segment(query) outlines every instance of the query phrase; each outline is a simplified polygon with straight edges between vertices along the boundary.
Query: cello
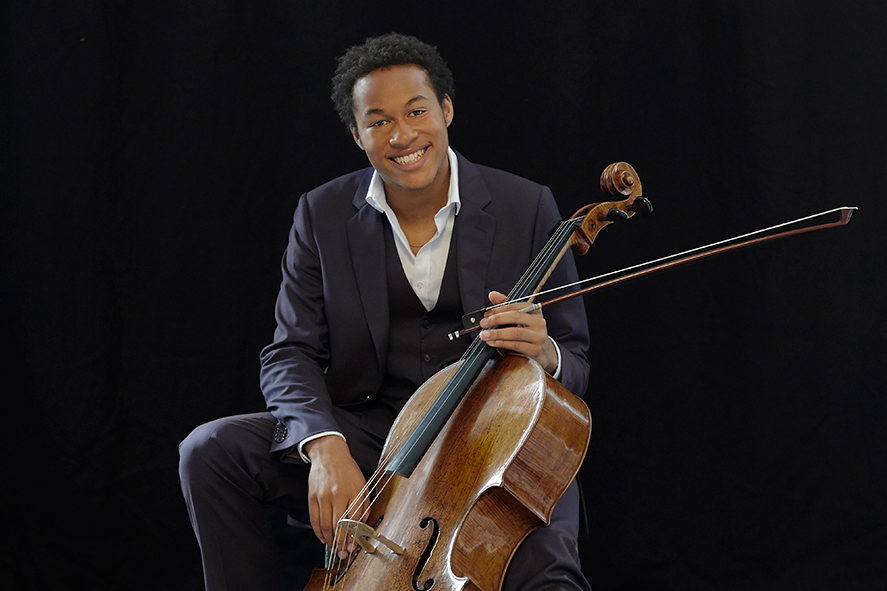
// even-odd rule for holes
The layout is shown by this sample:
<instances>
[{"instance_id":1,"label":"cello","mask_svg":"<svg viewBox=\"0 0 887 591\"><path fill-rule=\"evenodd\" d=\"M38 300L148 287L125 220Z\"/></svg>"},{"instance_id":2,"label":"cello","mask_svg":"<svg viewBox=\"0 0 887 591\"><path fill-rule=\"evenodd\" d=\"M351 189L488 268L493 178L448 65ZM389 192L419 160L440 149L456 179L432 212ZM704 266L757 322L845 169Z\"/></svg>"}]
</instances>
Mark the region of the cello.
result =
<instances>
[{"instance_id":1,"label":"cello","mask_svg":"<svg viewBox=\"0 0 887 591\"><path fill-rule=\"evenodd\" d=\"M508 564L521 541L534 529L548 524L553 508L577 474L588 446L592 421L587 406L531 360L515 354L503 355L476 338L460 360L431 377L408 401L389 432L377 470L339 522L338 535L351 535L357 543L356 551L313 572L305 591L366 589L462 590L496 591L500 589ZM584 255L602 227L651 210L635 170L625 162L608 165L601 177L601 191L623 199L586 206L570 219L560 223L540 253L509 294L508 301L533 299L569 247Z\"/></svg>"}]
</instances>

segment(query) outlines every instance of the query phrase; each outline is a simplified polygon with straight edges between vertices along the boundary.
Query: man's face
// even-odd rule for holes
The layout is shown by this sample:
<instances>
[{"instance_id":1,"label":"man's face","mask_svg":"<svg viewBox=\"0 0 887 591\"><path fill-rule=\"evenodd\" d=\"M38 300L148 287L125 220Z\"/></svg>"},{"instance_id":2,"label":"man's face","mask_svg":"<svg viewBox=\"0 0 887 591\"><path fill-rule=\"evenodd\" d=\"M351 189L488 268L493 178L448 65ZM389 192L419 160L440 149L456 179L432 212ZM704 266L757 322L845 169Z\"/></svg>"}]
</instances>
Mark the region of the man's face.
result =
<instances>
[{"instance_id":1,"label":"man's face","mask_svg":"<svg viewBox=\"0 0 887 591\"><path fill-rule=\"evenodd\" d=\"M356 125L352 130L354 138L382 179L389 195L400 190L415 191L446 189L449 177L448 148L448 127L453 117L453 106L449 96L439 103L424 69L414 65L390 67L374 71L357 81L352 92Z\"/></svg>"}]
</instances>

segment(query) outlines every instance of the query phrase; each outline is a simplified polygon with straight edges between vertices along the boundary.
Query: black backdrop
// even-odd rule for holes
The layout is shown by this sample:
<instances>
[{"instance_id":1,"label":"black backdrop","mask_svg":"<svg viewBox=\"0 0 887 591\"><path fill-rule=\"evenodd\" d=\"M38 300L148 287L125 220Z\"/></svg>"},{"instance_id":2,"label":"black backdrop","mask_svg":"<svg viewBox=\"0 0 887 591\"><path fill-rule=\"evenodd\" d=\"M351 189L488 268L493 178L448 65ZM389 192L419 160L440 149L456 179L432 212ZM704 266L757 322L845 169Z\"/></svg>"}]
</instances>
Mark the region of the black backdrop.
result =
<instances>
[{"instance_id":1,"label":"black backdrop","mask_svg":"<svg viewBox=\"0 0 887 591\"><path fill-rule=\"evenodd\" d=\"M199 557L178 487L176 445L195 425L218 416L263 408L257 384L258 352L271 336L281 251L299 193L366 163L364 157L340 127L326 96L335 56L366 36L398 29L438 45L457 76L456 115L450 142L472 160L510 170L551 186L565 215L598 197L597 176L610 161L625 160L636 166L656 212L603 233L579 267L590 276L837 206L860 206L850 225L724 256L589 297L594 376L586 398L596 420L591 445L582 473L592 532L580 547L594 589L887 589L887 405L885 401L885 282L879 218L885 214L885 4L878 2L567 1L417 5L336 0L99 1L11 0L4 7L2 242L3 422L3 584L19 589L200 589Z\"/></svg>"}]
</instances>

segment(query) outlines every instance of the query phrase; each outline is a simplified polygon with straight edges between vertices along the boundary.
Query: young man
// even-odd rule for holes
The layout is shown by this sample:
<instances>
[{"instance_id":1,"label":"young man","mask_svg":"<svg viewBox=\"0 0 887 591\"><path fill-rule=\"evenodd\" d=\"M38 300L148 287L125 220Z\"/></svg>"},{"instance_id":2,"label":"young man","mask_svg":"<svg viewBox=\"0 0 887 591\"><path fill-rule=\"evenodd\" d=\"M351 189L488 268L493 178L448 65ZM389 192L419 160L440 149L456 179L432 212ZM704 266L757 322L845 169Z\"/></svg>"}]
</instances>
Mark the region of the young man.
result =
<instances>
[{"instance_id":1,"label":"young man","mask_svg":"<svg viewBox=\"0 0 887 591\"><path fill-rule=\"evenodd\" d=\"M276 504L296 518L306 514L317 537L332 548L337 521L377 465L387 432L408 398L426 379L461 356L469 342L451 341L445 335L459 328L462 314L503 300L547 240L549 231L560 218L549 189L518 177L470 163L449 148L448 129L454 118L452 75L436 49L410 37L390 33L351 48L340 60L333 82L333 98L340 116L373 167L338 178L301 196L282 265L283 279L276 308L277 328L273 342L262 353L261 383L269 412L220 419L197 428L180 446L182 487L202 553L207 589L273 589L280 585L278 555L263 504ZM488 345L531 357L573 393L584 394L588 375L588 332L582 302L574 299L545 313L522 313L520 304L502 308L483 321L481 336ZM576 553L580 498L575 481L555 508L551 526L533 531L521 545L506 574L504 589L588 589ZM575 268L569 255L552 274L551 284L575 280Z\"/></svg>"}]
</instances>

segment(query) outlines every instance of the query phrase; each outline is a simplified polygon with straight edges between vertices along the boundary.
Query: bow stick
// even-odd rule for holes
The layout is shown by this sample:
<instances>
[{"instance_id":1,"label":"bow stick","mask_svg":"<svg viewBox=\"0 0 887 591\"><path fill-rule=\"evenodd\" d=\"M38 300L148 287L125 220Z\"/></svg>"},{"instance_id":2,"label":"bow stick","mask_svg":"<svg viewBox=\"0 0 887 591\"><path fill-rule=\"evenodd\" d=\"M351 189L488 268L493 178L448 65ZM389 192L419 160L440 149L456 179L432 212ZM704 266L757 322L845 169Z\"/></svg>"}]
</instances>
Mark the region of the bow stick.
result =
<instances>
[{"instance_id":1,"label":"bow stick","mask_svg":"<svg viewBox=\"0 0 887 591\"><path fill-rule=\"evenodd\" d=\"M534 303L518 311L531 312L551 304L557 303L661 271L668 270L683 264L768 241L823 229L846 225L856 207L840 207L766 228L636 265L595 277L582 280L493 306L488 307L465 315L462 320L464 329L448 334L450 340L481 330L479 323L485 312L509 304L595 281L601 282L573 292L541 302ZM766 234L776 230L840 212L839 220L782 231L774 234Z\"/></svg>"}]
</instances>

